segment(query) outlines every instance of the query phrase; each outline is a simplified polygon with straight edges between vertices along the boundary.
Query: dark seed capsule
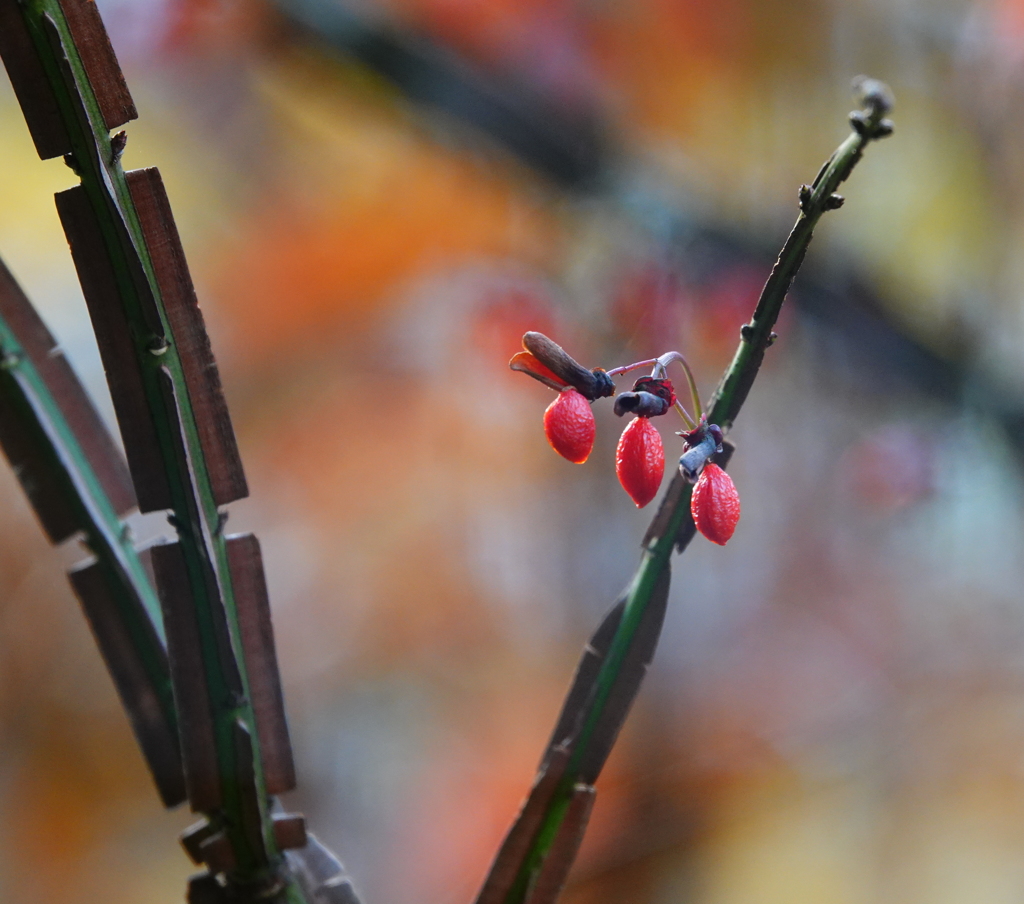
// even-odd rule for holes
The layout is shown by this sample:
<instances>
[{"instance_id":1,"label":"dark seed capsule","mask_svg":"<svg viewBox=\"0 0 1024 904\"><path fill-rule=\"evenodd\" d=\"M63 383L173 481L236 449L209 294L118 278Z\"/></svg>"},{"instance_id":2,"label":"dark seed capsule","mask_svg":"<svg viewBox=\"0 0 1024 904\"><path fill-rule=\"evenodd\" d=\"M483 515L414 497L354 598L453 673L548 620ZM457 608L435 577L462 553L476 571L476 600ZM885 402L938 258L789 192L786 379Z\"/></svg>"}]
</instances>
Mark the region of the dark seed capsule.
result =
<instances>
[{"instance_id":1,"label":"dark seed capsule","mask_svg":"<svg viewBox=\"0 0 1024 904\"><path fill-rule=\"evenodd\" d=\"M614 383L604 370L599 368L590 370L581 365L552 340L543 334L530 331L523 336L523 347L550 371L567 385L574 388L590 401L613 395L615 391Z\"/></svg>"},{"instance_id":2,"label":"dark seed capsule","mask_svg":"<svg viewBox=\"0 0 1024 904\"><path fill-rule=\"evenodd\" d=\"M670 409L670 403L662 398L647 391L633 392L621 392L615 399L613 409L615 414L620 417L627 413L633 413L641 417L651 417L663 415Z\"/></svg>"},{"instance_id":3,"label":"dark seed capsule","mask_svg":"<svg viewBox=\"0 0 1024 904\"><path fill-rule=\"evenodd\" d=\"M640 417L653 417L665 414L676 400L673 384L669 379L650 377L642 377L636 381L631 391L622 393L615 398L614 411L619 417L630 411Z\"/></svg>"},{"instance_id":4,"label":"dark seed capsule","mask_svg":"<svg viewBox=\"0 0 1024 904\"><path fill-rule=\"evenodd\" d=\"M721 429L716 425L708 425L683 435L688 445L680 459L679 465L681 473L690 483L696 480L708 459L722 449L723 435Z\"/></svg>"},{"instance_id":5,"label":"dark seed capsule","mask_svg":"<svg viewBox=\"0 0 1024 904\"><path fill-rule=\"evenodd\" d=\"M680 458L679 465L681 472L686 479L691 482L695 481L706 462L717 451L717 444L709 434L703 441L687 449Z\"/></svg>"}]
</instances>

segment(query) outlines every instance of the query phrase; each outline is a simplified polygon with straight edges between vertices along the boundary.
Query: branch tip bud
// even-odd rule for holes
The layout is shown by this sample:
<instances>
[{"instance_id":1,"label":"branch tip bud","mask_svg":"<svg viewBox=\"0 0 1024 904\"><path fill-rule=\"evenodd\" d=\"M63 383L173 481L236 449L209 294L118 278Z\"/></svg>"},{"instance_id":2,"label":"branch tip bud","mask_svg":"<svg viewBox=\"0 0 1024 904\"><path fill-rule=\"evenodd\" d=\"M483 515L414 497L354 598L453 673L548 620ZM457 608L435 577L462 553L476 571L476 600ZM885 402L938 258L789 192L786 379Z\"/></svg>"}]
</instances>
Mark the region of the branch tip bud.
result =
<instances>
[{"instance_id":1,"label":"branch tip bud","mask_svg":"<svg viewBox=\"0 0 1024 904\"><path fill-rule=\"evenodd\" d=\"M874 118L879 119L892 110L894 103L894 97L890 88L885 83L864 75L859 75L853 79L852 85L855 97L861 106L869 109Z\"/></svg>"}]
</instances>

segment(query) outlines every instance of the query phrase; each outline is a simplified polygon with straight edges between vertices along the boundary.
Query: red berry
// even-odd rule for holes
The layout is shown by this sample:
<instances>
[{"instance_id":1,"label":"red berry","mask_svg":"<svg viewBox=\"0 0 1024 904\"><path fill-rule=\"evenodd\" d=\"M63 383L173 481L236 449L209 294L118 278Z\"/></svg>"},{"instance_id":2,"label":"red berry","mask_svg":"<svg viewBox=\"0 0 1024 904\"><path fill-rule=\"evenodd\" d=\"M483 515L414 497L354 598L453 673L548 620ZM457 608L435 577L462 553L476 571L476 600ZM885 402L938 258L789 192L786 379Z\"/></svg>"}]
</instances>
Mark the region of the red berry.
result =
<instances>
[{"instance_id":1,"label":"red berry","mask_svg":"<svg viewBox=\"0 0 1024 904\"><path fill-rule=\"evenodd\" d=\"M740 500L732 479L723 469L712 463L707 463L704 468L693 490L691 500L691 514L697 530L711 541L720 545L725 545L733 534L740 517Z\"/></svg>"},{"instance_id":2,"label":"red berry","mask_svg":"<svg viewBox=\"0 0 1024 904\"><path fill-rule=\"evenodd\" d=\"M616 473L621 484L639 509L654 499L660 486L664 470L664 452L660 433L647 417L637 417L626 426L619 441L616 453Z\"/></svg>"},{"instance_id":3,"label":"red berry","mask_svg":"<svg viewBox=\"0 0 1024 904\"><path fill-rule=\"evenodd\" d=\"M544 423L545 433L552 448L569 461L581 464L586 461L593 447L595 436L595 421L588 400L574 388L566 388L560 392L557 398L549 405L544 414Z\"/></svg>"}]
</instances>

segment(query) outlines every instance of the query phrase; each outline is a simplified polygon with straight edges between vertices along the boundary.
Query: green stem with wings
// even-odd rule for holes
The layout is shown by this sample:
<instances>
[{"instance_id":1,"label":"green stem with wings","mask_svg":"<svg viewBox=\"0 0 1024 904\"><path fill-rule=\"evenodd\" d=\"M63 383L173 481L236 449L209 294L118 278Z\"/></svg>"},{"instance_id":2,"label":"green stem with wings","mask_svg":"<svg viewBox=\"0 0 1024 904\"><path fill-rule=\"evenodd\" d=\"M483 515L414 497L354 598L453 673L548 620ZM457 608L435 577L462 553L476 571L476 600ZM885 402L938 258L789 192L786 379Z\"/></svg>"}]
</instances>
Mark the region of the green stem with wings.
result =
<instances>
[{"instance_id":1,"label":"green stem with wings","mask_svg":"<svg viewBox=\"0 0 1024 904\"><path fill-rule=\"evenodd\" d=\"M893 125L885 118L892 105L887 86L863 77L854 82L863 110L850 114L853 131L822 167L812 185L800 188L800 214L762 291L751 321L742 327L740 344L709 405L708 421L727 431L734 422L759 371L764 355L774 339L773 329L790 286L803 261L817 222L826 211L838 208L844 200L834 192L849 175L870 142L891 134ZM621 675L622 667L637 636L637 630L659 584L667 578L673 549L683 550L695 533L689 509L692 486L677 472L645 539L643 557L627 591L623 616L599 671L582 727L573 742L572 755L537 832L505 898L505 904L524 904L559 831L580 776L579 769Z\"/></svg>"}]
</instances>

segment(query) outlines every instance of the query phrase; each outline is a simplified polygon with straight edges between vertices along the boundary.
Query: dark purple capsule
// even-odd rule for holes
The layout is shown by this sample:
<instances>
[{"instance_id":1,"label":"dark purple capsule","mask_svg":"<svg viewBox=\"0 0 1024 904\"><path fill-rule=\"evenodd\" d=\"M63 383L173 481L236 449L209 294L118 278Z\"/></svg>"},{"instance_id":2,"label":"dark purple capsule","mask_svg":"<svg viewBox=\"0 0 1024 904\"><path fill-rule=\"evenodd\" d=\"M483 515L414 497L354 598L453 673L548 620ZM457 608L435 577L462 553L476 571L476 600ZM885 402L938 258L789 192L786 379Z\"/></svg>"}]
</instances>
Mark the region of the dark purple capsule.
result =
<instances>
[{"instance_id":1,"label":"dark purple capsule","mask_svg":"<svg viewBox=\"0 0 1024 904\"><path fill-rule=\"evenodd\" d=\"M719 426L701 424L695 430L680 434L688 446L679 460L680 471L687 480L691 482L695 481L706 463L711 457L722 449L723 434Z\"/></svg>"},{"instance_id":2,"label":"dark purple capsule","mask_svg":"<svg viewBox=\"0 0 1024 904\"><path fill-rule=\"evenodd\" d=\"M636 381L631 391L622 393L617 396L614 405L614 413L619 416L629 412L641 417L653 417L665 414L675 402L676 397L671 380L651 377L645 377Z\"/></svg>"},{"instance_id":3,"label":"dark purple capsule","mask_svg":"<svg viewBox=\"0 0 1024 904\"><path fill-rule=\"evenodd\" d=\"M616 396L613 408L615 414L620 417L627 413L632 413L640 417L653 417L665 414L671 406L665 399L645 391L638 392L628 391Z\"/></svg>"}]
</instances>

